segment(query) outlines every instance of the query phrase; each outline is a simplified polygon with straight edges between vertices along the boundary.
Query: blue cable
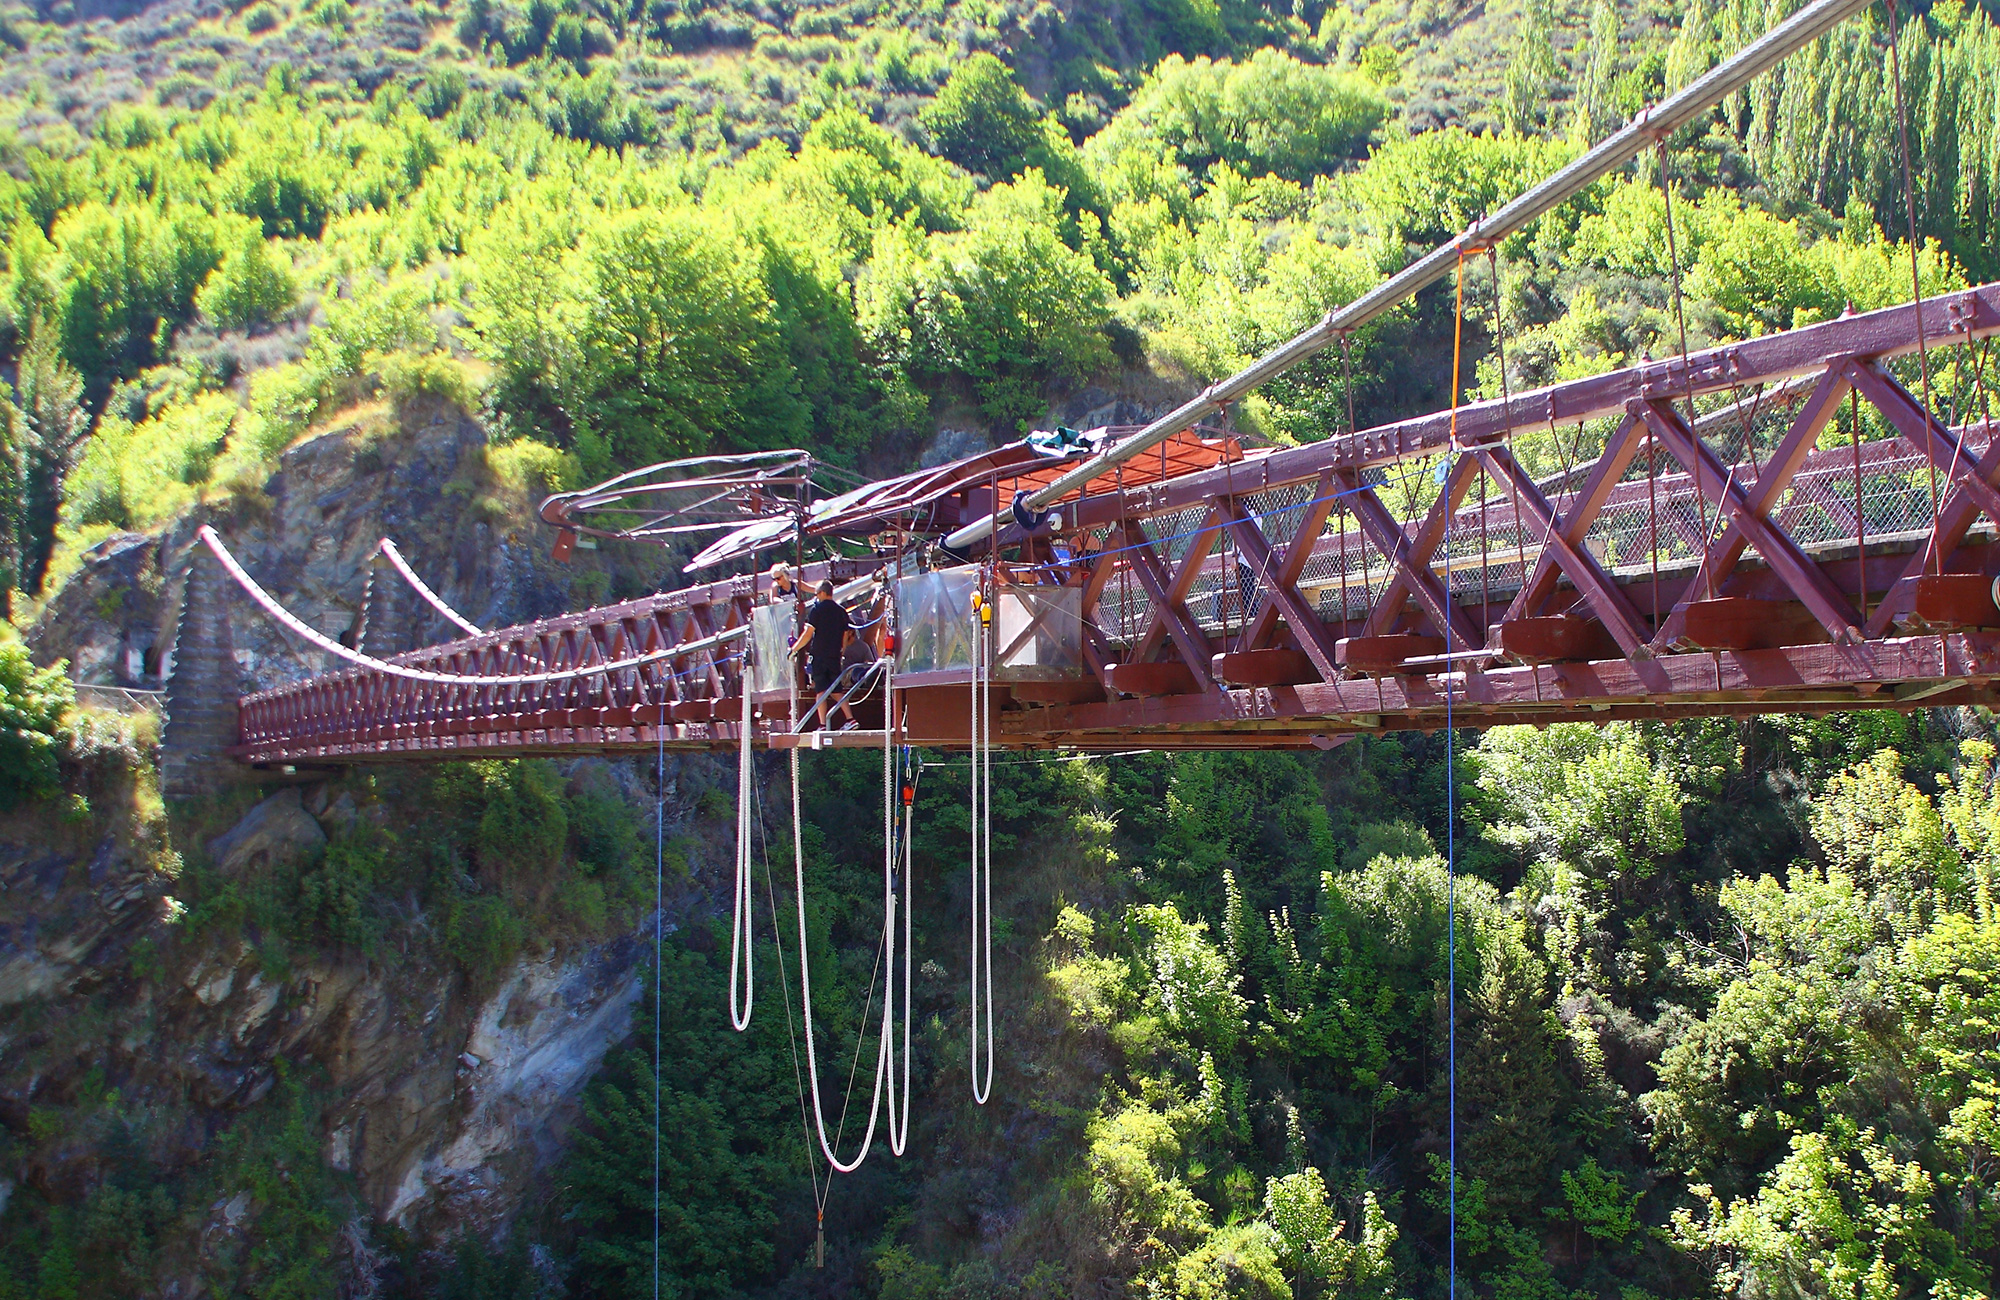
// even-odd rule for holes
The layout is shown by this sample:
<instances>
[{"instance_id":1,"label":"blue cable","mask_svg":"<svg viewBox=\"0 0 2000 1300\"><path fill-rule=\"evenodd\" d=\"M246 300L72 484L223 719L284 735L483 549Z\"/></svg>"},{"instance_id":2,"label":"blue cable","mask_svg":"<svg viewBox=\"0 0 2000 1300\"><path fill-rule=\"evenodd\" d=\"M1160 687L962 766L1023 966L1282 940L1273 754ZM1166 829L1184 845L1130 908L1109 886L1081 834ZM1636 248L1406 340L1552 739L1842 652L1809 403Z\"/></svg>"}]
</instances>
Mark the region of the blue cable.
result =
<instances>
[{"instance_id":1,"label":"blue cable","mask_svg":"<svg viewBox=\"0 0 2000 1300\"><path fill-rule=\"evenodd\" d=\"M1455 661L1448 657L1445 664L1446 712L1447 896L1448 996L1448 1300L1455 1300L1457 1227L1456 1210L1456 1002L1455 865L1454 686L1452 666ZM1443 580L1444 629L1447 657L1454 652L1450 569L1448 565ZM1447 558L1451 551L1456 510L1446 509L1443 545ZM1442 491L1450 492L1448 461L1440 464L1446 471ZM1460 397L1454 390L1454 408Z\"/></svg>"},{"instance_id":2,"label":"blue cable","mask_svg":"<svg viewBox=\"0 0 2000 1300\"><path fill-rule=\"evenodd\" d=\"M655 919L655 973L653 1043L654 1069L653 1092L654 1127L653 1176L653 1257L652 1264L654 1300L659 1300L661 1139L660 1132L661 1108L661 983L663 975L663 903L664 785L664 751L667 705L662 700L660 721L656 729L658 740L656 775L656 896Z\"/></svg>"}]
</instances>

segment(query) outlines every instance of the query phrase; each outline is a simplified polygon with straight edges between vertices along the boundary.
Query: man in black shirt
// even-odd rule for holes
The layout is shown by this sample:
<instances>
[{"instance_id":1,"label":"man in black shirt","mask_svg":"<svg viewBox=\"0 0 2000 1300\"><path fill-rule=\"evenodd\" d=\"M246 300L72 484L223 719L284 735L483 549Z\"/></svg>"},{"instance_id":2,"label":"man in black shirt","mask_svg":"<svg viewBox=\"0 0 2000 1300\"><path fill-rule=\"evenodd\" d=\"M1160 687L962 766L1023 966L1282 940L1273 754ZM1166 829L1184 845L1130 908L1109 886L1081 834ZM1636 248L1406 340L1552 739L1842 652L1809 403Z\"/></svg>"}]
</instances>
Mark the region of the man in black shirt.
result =
<instances>
[{"instance_id":1,"label":"man in black shirt","mask_svg":"<svg viewBox=\"0 0 2000 1300\"><path fill-rule=\"evenodd\" d=\"M843 666L842 651L851 623L846 611L834 598L834 586L830 580L822 580L817 589L818 598L806 612L804 628L790 650L793 655L809 653L810 676L817 701L816 709L819 725L823 730L827 724L827 693L833 688ZM843 705L843 714L849 725L854 722L852 712Z\"/></svg>"}]
</instances>

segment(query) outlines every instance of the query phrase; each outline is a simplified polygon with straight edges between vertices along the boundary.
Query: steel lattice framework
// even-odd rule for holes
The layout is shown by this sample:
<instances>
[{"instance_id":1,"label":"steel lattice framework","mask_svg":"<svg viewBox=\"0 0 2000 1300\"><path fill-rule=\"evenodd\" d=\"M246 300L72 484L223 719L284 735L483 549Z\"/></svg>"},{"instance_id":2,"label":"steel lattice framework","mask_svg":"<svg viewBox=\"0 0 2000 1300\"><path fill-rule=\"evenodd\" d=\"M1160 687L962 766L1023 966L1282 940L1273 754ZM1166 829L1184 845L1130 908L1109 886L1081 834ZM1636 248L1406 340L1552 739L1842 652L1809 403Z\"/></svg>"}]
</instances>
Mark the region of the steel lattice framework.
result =
<instances>
[{"instance_id":1,"label":"steel lattice framework","mask_svg":"<svg viewBox=\"0 0 2000 1300\"><path fill-rule=\"evenodd\" d=\"M994 533L994 580L1034 589L1079 588L1085 671L1068 681L995 684L994 740L1006 746L1092 749L1320 746L1359 732L1464 725L1994 703L2000 644L1993 580L2000 567L2000 449L1985 411L1984 341L2000 331L2000 284L1894 307L1292 447L1258 452L1128 487L1098 477L1046 519L1015 520ZM764 589L748 576L472 637L394 658L400 674L360 666L243 699L237 756L251 763L358 761L733 745L745 681L738 644ZM912 743L965 744L970 730L969 671L899 675L892 724ZM1951 377L1952 413L1929 412L1903 379L1921 332L1932 374ZM759 694L758 741L791 745L786 691ZM862 577L881 561L838 561L804 576ZM826 743L881 743L879 729Z\"/></svg>"}]
</instances>

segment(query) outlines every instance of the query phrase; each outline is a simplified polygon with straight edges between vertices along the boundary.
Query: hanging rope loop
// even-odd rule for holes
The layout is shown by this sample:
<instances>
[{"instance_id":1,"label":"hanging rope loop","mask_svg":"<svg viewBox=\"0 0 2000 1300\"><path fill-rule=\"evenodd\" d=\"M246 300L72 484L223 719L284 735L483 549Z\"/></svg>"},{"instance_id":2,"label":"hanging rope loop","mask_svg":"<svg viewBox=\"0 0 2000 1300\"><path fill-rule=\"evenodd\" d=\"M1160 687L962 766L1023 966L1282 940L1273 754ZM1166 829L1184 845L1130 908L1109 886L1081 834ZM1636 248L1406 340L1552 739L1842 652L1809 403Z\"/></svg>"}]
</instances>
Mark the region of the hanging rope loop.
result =
<instances>
[{"instance_id":1,"label":"hanging rope loop","mask_svg":"<svg viewBox=\"0 0 2000 1300\"><path fill-rule=\"evenodd\" d=\"M971 985L969 1066L974 1103L984 1105L991 1093L995 1046L991 906L991 750L992 596L993 570L989 563L974 599L974 615L970 729L971 785L971 925L970 948ZM982 988L984 997L984 1061L982 1074L981 1025Z\"/></svg>"},{"instance_id":2,"label":"hanging rope loop","mask_svg":"<svg viewBox=\"0 0 2000 1300\"><path fill-rule=\"evenodd\" d=\"M751 822L752 786L752 722L751 678L747 654L738 674L741 703L737 773L736 827L737 839L733 907L729 1000L730 1024L739 1033L750 1025L754 991L753 939L754 909L751 888L752 829Z\"/></svg>"}]
</instances>

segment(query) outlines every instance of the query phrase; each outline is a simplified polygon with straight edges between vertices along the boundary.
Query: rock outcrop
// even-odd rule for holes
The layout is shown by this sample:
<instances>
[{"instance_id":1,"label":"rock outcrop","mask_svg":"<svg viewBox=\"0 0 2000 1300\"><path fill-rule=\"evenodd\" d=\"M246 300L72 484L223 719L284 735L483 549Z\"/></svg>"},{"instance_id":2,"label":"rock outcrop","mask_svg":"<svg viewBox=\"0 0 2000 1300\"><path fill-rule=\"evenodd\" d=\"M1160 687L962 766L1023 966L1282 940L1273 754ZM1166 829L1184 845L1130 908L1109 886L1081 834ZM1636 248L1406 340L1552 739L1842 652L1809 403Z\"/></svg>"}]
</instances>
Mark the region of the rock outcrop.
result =
<instances>
[{"instance_id":1,"label":"rock outcrop","mask_svg":"<svg viewBox=\"0 0 2000 1300\"><path fill-rule=\"evenodd\" d=\"M284 1065L315 1067L331 1099L323 1118L324 1159L351 1177L376 1223L394 1223L424 1243L498 1230L561 1152L582 1091L609 1048L627 1034L648 947L637 935L534 954L482 985L453 968L337 949L277 970L247 938L226 932L190 943L173 879L118 833L86 845L37 843L17 819L0 829L0 1120L15 1124L48 1099L68 1095L92 1072L140 1109L181 1113L188 1132L218 1134L269 1095ZM206 846L209 870L246 883L284 864L311 863L354 811L351 801L290 787L261 801ZM53 1190L89 1186L97 1154L80 1141L33 1168L0 1170L7 1193L21 1177ZM250 1208L227 1201L215 1211L212 1233L233 1233ZM369 1255L367 1224L351 1226L350 1261Z\"/></svg>"}]
</instances>

